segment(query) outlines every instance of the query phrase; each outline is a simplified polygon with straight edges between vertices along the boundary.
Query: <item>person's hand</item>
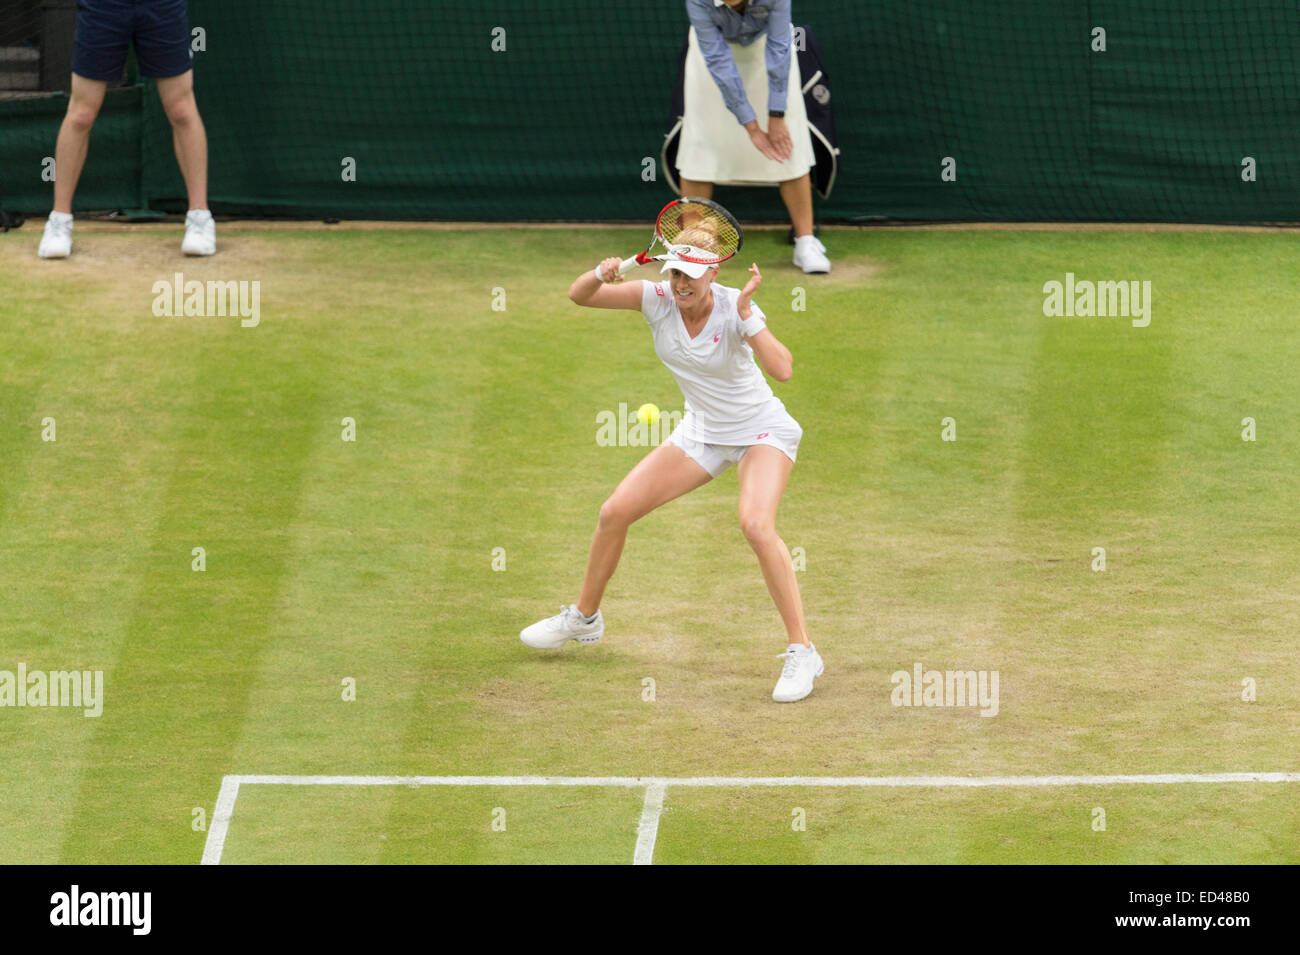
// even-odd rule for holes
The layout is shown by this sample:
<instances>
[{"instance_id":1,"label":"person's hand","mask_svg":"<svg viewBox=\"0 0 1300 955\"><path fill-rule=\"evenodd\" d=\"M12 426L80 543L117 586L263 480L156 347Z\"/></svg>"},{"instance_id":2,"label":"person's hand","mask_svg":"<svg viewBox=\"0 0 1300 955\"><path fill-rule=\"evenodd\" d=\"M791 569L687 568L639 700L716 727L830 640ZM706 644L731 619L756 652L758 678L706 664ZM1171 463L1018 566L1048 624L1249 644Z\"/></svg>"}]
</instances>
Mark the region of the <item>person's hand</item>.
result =
<instances>
[{"instance_id":1,"label":"person's hand","mask_svg":"<svg viewBox=\"0 0 1300 955\"><path fill-rule=\"evenodd\" d=\"M742 319L748 319L751 306L751 297L761 284L762 277L757 265L753 263L750 269L751 277L742 290L737 300L737 310Z\"/></svg>"},{"instance_id":2,"label":"person's hand","mask_svg":"<svg viewBox=\"0 0 1300 955\"><path fill-rule=\"evenodd\" d=\"M772 146L779 154L781 161L786 161L790 159L793 153L793 144L784 117L769 117L767 136Z\"/></svg>"},{"instance_id":3,"label":"person's hand","mask_svg":"<svg viewBox=\"0 0 1300 955\"><path fill-rule=\"evenodd\" d=\"M768 159L778 162L782 162L783 158L771 141L768 134L760 128L755 120L748 123L745 127L754 146Z\"/></svg>"},{"instance_id":4,"label":"person's hand","mask_svg":"<svg viewBox=\"0 0 1300 955\"><path fill-rule=\"evenodd\" d=\"M623 260L615 256L602 260L598 267L600 277L602 282L611 284L624 281L624 276L619 273L619 269Z\"/></svg>"}]
</instances>

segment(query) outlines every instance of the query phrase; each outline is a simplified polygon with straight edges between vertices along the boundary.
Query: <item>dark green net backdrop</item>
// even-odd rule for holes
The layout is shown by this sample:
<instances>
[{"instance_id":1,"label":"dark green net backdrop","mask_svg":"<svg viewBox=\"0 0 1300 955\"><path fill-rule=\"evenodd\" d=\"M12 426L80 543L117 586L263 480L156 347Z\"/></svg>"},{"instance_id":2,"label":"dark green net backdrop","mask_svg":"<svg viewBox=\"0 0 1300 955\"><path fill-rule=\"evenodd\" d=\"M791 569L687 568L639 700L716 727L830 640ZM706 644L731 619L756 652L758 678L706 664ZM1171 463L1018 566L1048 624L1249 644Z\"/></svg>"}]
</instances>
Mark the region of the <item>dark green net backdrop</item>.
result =
<instances>
[{"instance_id":1,"label":"dark green net backdrop","mask_svg":"<svg viewBox=\"0 0 1300 955\"><path fill-rule=\"evenodd\" d=\"M1300 221L1300 0L1004 0L794 1L795 21L815 28L830 76L843 165L832 196L817 206L822 221L874 219ZM661 170L646 182L645 157L658 161L687 18L681 0L620 4L590 0L475 0L190 0L190 23L203 29L206 49L195 54L197 99L211 139L211 205L219 214L462 219L647 219L671 194ZM109 94L112 105L95 130L77 209L185 208L166 119L148 85ZM66 99L0 101L0 200L6 208L43 213L52 201L39 164L52 149ZM729 189L717 194L744 219L782 218L774 189ZM940 178L945 156L955 163L956 181ZM1105 52L1092 50L1096 27L1105 29ZM1245 158L1254 161L1255 181L1242 181ZM347 157L355 161L356 181L342 178ZM497 27L504 30L505 51L492 49Z\"/></svg>"}]
</instances>

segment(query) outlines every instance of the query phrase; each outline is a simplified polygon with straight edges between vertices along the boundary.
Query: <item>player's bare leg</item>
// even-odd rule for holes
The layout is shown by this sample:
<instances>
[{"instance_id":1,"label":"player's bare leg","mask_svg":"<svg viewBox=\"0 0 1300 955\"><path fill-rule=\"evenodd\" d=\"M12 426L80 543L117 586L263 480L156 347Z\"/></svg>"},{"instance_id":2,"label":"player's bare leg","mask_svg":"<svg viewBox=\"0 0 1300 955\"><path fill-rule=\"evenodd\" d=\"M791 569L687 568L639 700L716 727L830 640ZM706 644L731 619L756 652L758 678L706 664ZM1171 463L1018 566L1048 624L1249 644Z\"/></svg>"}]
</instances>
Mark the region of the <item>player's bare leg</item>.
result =
<instances>
[{"instance_id":1,"label":"player's bare leg","mask_svg":"<svg viewBox=\"0 0 1300 955\"><path fill-rule=\"evenodd\" d=\"M55 178L53 211L71 215L73 196L86 159L90 133L102 105L108 84L102 81L88 79L72 73L68 108L58 134L55 153Z\"/></svg>"},{"instance_id":2,"label":"player's bare leg","mask_svg":"<svg viewBox=\"0 0 1300 955\"><path fill-rule=\"evenodd\" d=\"M676 445L665 442L646 455L627 475L601 507L590 549L586 572L577 606L581 613L589 617L598 610L606 586L618 564L630 525L660 506L710 481L711 475Z\"/></svg>"},{"instance_id":3,"label":"player's bare leg","mask_svg":"<svg viewBox=\"0 0 1300 955\"><path fill-rule=\"evenodd\" d=\"M172 126L175 153L187 189L189 209L207 209L208 152L205 128L199 114L193 91L193 71L187 71L181 75L157 80L157 90L164 110Z\"/></svg>"},{"instance_id":4,"label":"player's bare leg","mask_svg":"<svg viewBox=\"0 0 1300 955\"><path fill-rule=\"evenodd\" d=\"M739 517L742 530L758 558L767 587L787 629L789 642L811 647L805 624L801 597L789 550L775 531L776 513L794 463L781 450L767 445L754 445L740 459L737 472L739 487Z\"/></svg>"}]
</instances>

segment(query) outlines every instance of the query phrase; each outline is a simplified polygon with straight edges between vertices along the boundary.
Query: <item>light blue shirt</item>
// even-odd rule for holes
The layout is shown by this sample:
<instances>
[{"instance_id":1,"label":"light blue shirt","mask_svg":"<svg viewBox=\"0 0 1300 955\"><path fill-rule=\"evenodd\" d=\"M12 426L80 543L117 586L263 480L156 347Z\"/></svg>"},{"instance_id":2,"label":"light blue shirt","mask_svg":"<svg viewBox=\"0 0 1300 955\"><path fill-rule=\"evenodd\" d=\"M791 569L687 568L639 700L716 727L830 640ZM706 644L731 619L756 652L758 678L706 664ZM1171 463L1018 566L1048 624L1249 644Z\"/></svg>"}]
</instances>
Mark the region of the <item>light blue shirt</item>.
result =
<instances>
[{"instance_id":1,"label":"light blue shirt","mask_svg":"<svg viewBox=\"0 0 1300 955\"><path fill-rule=\"evenodd\" d=\"M686 0L687 13L696 32L697 42L710 73L720 89L727 107L743 125L756 118L746 94L728 43L733 42L747 46L766 31L766 64L768 76L768 109L782 111L786 108L789 72L791 0L750 0L742 15L720 0Z\"/></svg>"}]
</instances>

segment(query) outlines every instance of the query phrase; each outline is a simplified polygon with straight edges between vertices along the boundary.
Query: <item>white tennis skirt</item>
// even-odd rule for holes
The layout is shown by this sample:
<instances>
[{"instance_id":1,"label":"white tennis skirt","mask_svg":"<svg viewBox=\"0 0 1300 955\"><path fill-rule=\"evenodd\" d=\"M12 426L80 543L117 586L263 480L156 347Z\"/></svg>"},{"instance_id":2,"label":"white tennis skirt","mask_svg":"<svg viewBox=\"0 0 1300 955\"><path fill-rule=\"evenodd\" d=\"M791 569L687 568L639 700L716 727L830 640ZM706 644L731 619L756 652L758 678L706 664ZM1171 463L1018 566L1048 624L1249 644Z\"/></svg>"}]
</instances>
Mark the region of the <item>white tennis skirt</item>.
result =
<instances>
[{"instance_id":1,"label":"white tennis skirt","mask_svg":"<svg viewBox=\"0 0 1300 955\"><path fill-rule=\"evenodd\" d=\"M783 163L768 159L753 145L745 129L727 107L698 47L695 29L690 29L684 80L684 113L676 163L683 179L726 185L768 185L802 177L816 164L807 121L797 56L792 39L785 119L794 146L791 158ZM761 128L767 130L768 80L765 55L766 33L747 46L729 42L745 91Z\"/></svg>"}]
</instances>

